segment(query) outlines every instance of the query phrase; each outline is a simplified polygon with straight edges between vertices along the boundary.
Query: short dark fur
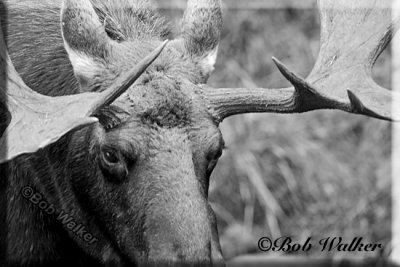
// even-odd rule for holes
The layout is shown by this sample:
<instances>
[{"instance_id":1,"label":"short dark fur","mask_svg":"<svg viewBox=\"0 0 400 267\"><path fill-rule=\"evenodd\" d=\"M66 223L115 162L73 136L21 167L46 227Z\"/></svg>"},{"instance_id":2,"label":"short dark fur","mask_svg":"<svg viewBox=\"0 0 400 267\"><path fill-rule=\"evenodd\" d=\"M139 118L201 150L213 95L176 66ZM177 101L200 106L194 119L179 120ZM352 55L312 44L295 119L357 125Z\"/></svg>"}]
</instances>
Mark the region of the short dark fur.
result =
<instances>
[{"instance_id":1,"label":"short dark fur","mask_svg":"<svg viewBox=\"0 0 400 267\"><path fill-rule=\"evenodd\" d=\"M7 246L0 249L5 252L9 266L131 266L146 264L186 263L207 265L222 262L215 217L207 201L208 181L223 146L221 134L207 109L199 85L205 82L209 74L209 66L203 66L202 60L217 47L221 24L219 0L198 0L212 6L212 13L189 11L185 13L182 36L169 44L161 55L133 86L110 106L98 113L99 123L68 134L56 143L31 155L23 155L0 167L0 175L7 175L7 179L1 179L1 201L7 205L7 221L1 226L7 235ZM143 0L90 0L94 8L78 11L73 8L81 2L70 0L70 6L61 14L63 35L60 30L60 1L40 0L23 0L8 3L7 35L9 52L18 72L29 86L40 93L53 96L105 90L123 73L129 70L147 54L157 47L169 32L163 19L156 14L151 4ZM23 186L31 186L58 210L66 211L87 228L98 240L92 244L83 241L53 217L47 214L21 196ZM67 57L76 52L75 57L83 55L83 62L94 68L82 69ZM193 19L197 24L205 21L204 28L190 26ZM96 20L90 20L92 10L96 15ZM189 1L190 7L197 1Z\"/></svg>"}]
</instances>

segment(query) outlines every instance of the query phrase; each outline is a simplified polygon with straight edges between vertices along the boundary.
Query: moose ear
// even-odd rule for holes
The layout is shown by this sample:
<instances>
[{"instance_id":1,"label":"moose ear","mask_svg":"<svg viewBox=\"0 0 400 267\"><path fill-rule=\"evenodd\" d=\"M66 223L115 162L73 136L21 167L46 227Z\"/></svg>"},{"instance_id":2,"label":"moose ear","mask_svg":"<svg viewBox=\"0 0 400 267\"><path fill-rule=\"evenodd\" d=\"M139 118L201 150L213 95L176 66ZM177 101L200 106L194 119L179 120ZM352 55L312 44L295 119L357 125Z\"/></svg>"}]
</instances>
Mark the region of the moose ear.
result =
<instances>
[{"instance_id":1,"label":"moose ear","mask_svg":"<svg viewBox=\"0 0 400 267\"><path fill-rule=\"evenodd\" d=\"M76 76L80 84L83 91L93 90L90 86L94 77L99 75L105 68L109 52L111 47L110 40L93 7L89 0L64 0L61 12L61 29L65 48L68 54Z\"/></svg>"},{"instance_id":2,"label":"moose ear","mask_svg":"<svg viewBox=\"0 0 400 267\"><path fill-rule=\"evenodd\" d=\"M218 46L217 44L215 48L205 52L202 58L200 58L199 63L199 64L205 73L208 75L214 70L214 68L217 58L218 50Z\"/></svg>"},{"instance_id":3,"label":"moose ear","mask_svg":"<svg viewBox=\"0 0 400 267\"><path fill-rule=\"evenodd\" d=\"M212 72L217 58L218 46L221 33L222 23L222 19L221 0L204 0L200 1L196 0L189 0L184 15L182 22L182 35L186 52L188 54L199 64L205 74L208 75Z\"/></svg>"}]
</instances>

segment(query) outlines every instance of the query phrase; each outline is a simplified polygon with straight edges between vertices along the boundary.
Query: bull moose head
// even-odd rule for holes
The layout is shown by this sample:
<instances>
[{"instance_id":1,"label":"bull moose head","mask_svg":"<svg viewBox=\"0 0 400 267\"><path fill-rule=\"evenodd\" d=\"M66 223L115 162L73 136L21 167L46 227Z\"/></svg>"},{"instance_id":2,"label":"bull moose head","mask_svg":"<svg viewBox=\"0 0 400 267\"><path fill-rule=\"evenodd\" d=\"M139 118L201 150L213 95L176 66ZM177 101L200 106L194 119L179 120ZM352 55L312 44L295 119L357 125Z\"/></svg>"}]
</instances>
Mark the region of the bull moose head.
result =
<instances>
[{"instance_id":1,"label":"bull moose head","mask_svg":"<svg viewBox=\"0 0 400 267\"><path fill-rule=\"evenodd\" d=\"M225 144L217 125L226 117L247 112L269 112L286 113L303 112L319 109L336 109L386 120L398 120L400 116L391 112L393 93L375 84L370 75L375 61L388 44L398 23L391 18L389 0L324 0L319 2L321 17L321 49L316 64L307 79L300 78L275 58L274 61L283 75L292 83L293 87L278 89L254 88L210 88L205 84L214 67L222 23L221 0L189 0L182 22L182 33L174 40L165 43L166 26L147 1L64 0L61 9L61 33L36 37L51 41L46 46L54 49L44 54L28 55L24 49L9 47L12 57L24 80L29 81L31 89L21 79L8 55L5 43L1 42L0 62L5 70L1 75L0 103L7 108L2 124L7 126L0 140L0 162L7 179L7 260L22 266L86 266L93 263L102 266L127 266L159 264L181 265L218 265L223 263L214 214L207 200L209 179ZM60 30L59 13L45 8L41 17L50 22L46 27ZM26 37L9 32L8 44ZM21 12L24 2L41 6L39 2L23 0L14 7ZM32 190L28 196L30 204L20 194L27 188ZM30 56L38 58L30 68L26 61ZM42 49L39 39L32 49ZM44 96L57 94L64 92L65 96ZM63 64L56 64L64 55ZM51 75L53 84L45 79Z\"/></svg>"}]
</instances>

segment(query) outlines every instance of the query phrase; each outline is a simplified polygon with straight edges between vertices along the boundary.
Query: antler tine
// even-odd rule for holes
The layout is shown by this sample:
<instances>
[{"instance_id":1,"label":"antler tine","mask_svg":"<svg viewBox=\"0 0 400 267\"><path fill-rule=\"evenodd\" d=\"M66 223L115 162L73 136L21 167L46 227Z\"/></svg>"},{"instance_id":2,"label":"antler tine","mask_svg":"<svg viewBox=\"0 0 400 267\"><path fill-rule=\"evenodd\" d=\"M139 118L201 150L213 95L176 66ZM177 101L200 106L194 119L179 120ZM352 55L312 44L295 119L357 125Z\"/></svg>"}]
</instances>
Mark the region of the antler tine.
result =
<instances>
[{"instance_id":1,"label":"antler tine","mask_svg":"<svg viewBox=\"0 0 400 267\"><path fill-rule=\"evenodd\" d=\"M151 53L142 60L133 70L119 78L119 80L110 88L100 93L87 93L76 95L57 97L50 97L39 94L35 92L26 86L16 71L9 57L0 27L0 64L1 68L0 79L0 112L4 112L0 117L5 117L7 121L1 122L0 131L7 127L5 131L1 132L0 145L0 163L10 160L15 157L24 153L32 153L56 141L69 131L79 128L98 121L95 117L89 117L102 107L111 103L132 85L135 81L158 56L166 45L167 41L163 43Z\"/></svg>"},{"instance_id":2,"label":"antler tine","mask_svg":"<svg viewBox=\"0 0 400 267\"><path fill-rule=\"evenodd\" d=\"M129 72L125 74L121 77L108 89L101 93L100 100L93 106L93 110L92 114L103 107L109 105L128 89L146 70L158 57L161 53L167 44L168 44L169 40L166 40L148 55L140 61L138 65Z\"/></svg>"},{"instance_id":3,"label":"antler tine","mask_svg":"<svg viewBox=\"0 0 400 267\"><path fill-rule=\"evenodd\" d=\"M321 20L321 48L316 64L307 79L303 79L291 71L277 59L273 59L279 70L292 84L292 88L273 89L255 88L257 89L230 88L214 90L208 87L204 91L213 108L214 116L221 121L226 117L237 114L251 112L264 112L287 113L304 112L319 109L336 109L386 120L400 120L400 114L392 113L392 99L400 99L399 95L391 92L381 87L374 82L371 76L373 66L377 58L386 47L397 30L400 23L399 18L392 19L390 0L320 0L319 5Z\"/></svg>"}]
</instances>

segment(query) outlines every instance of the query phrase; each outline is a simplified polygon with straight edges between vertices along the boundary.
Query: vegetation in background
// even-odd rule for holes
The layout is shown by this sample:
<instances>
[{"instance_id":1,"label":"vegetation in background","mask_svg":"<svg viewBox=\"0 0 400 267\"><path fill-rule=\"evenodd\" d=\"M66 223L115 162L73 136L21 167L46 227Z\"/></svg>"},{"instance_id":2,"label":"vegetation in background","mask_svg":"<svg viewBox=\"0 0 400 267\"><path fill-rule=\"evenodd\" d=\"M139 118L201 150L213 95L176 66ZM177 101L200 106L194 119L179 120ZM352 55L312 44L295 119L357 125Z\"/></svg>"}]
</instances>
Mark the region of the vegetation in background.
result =
<instances>
[{"instance_id":1,"label":"vegetation in background","mask_svg":"<svg viewBox=\"0 0 400 267\"><path fill-rule=\"evenodd\" d=\"M326 237L341 236L350 242L353 237L363 237L365 242L381 243L385 246L384 257L390 253L391 201L391 123L335 111L314 111L309 113L288 115L272 114L247 114L226 119L220 126L228 149L224 153L211 179L210 199L217 215L221 240L225 257L230 258L244 253L257 252L257 240L263 236L275 237L288 236L302 243L310 236L317 240ZM311 9L224 10L224 28L216 68L208 83L215 87L260 87L273 88L289 86L272 62L270 57L275 56L300 75L305 76L309 73L317 57L319 48L319 24L318 11ZM387 88L391 87L390 51L388 49L379 59L374 71L376 82ZM307 253L313 257L327 256L332 257L379 256L371 253L322 252L315 249ZM167 15L178 21L182 12L164 11Z\"/></svg>"}]
</instances>

